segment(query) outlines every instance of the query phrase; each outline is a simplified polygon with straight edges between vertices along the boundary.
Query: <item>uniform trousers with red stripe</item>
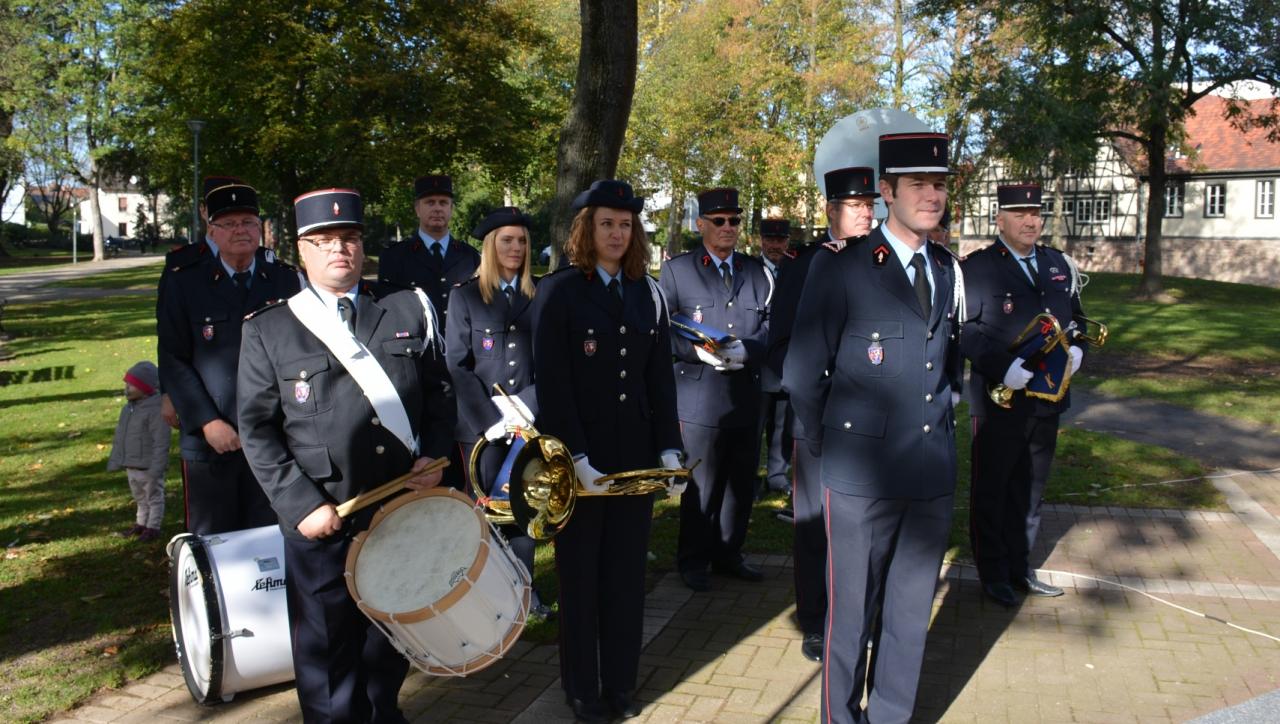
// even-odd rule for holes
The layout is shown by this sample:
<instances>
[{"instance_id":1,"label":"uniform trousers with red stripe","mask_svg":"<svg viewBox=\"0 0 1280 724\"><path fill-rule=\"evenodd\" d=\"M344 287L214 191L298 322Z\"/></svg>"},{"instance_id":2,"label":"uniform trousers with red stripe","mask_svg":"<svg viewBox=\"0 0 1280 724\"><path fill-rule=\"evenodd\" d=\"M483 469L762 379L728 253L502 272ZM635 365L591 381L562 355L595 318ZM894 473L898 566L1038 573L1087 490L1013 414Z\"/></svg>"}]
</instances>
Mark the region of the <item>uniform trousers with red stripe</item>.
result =
<instances>
[{"instance_id":1,"label":"uniform trousers with red stripe","mask_svg":"<svg viewBox=\"0 0 1280 724\"><path fill-rule=\"evenodd\" d=\"M948 541L954 496L950 494L927 500L860 497L826 487L824 499L828 545L828 608L822 688L822 723L863 723L887 724L910 721L914 706L938 574ZM868 644L874 637L873 677L868 681ZM865 711L862 707L864 689L869 699ZM875 633L877 611L880 617L880 632Z\"/></svg>"}]
</instances>

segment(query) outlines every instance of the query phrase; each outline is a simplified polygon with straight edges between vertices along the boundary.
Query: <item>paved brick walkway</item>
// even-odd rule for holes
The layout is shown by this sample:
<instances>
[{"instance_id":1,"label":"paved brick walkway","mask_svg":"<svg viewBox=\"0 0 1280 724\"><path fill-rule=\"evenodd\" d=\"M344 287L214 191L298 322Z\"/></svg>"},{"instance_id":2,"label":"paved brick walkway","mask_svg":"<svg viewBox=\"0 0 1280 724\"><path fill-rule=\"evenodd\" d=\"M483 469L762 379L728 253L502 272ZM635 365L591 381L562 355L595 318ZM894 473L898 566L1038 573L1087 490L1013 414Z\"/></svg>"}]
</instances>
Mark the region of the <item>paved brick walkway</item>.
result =
<instances>
[{"instance_id":1,"label":"paved brick walkway","mask_svg":"<svg viewBox=\"0 0 1280 724\"><path fill-rule=\"evenodd\" d=\"M1280 689L1280 642L1227 626L1226 621L1280 638L1280 561L1235 514L1049 506L1045 515L1044 575L1069 591L1059 599L1030 599L1017 611L1007 611L981 599L974 569L958 564L944 571L929 637L916 720L955 722L1179 722ZM780 555L756 558L767 573L764 584L749 584L717 578L711 594L692 594L669 574L650 592L638 698L646 703L642 722L814 722L818 716L820 667L801 658L793 614L790 561ZM415 722L461 721L538 723L572 721L560 691L555 647L518 644L508 658L469 680L433 679L414 672L401 692L404 712ZM239 696L233 703L205 709L192 702L175 666L122 690L103 694L64 716L60 721L133 722L214 720L258 722L301 721L292 690L287 685ZM1244 486L1280 486L1280 475L1247 477ZM1212 618L1169 607L1149 597L1156 596Z\"/></svg>"}]
</instances>

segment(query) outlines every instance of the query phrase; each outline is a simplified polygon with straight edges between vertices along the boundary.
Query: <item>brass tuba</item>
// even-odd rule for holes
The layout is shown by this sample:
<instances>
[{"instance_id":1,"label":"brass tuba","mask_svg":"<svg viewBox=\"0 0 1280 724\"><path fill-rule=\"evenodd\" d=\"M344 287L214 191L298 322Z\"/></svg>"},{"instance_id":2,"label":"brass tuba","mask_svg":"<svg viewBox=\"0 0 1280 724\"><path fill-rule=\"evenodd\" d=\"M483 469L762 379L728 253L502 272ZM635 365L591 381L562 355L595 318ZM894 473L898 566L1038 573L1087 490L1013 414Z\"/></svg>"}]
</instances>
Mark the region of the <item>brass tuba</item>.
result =
<instances>
[{"instance_id":1,"label":"brass tuba","mask_svg":"<svg viewBox=\"0 0 1280 724\"><path fill-rule=\"evenodd\" d=\"M549 540L562 530L572 513L577 497L586 496L640 495L669 490L673 478L688 478L696 464L688 468L655 468L634 470L603 476L596 483L608 483L608 489L600 492L588 491L580 486L575 472L573 455L558 438L539 433L526 418L526 425L508 429L523 441L523 446L516 454L511 470L509 485L509 503L494 500L480 487L479 464L480 452L490 443L482 436L474 447L468 463L473 492L483 508L487 519L496 524L513 524L522 528L534 540ZM508 393L496 382L493 388L505 397Z\"/></svg>"}]
</instances>

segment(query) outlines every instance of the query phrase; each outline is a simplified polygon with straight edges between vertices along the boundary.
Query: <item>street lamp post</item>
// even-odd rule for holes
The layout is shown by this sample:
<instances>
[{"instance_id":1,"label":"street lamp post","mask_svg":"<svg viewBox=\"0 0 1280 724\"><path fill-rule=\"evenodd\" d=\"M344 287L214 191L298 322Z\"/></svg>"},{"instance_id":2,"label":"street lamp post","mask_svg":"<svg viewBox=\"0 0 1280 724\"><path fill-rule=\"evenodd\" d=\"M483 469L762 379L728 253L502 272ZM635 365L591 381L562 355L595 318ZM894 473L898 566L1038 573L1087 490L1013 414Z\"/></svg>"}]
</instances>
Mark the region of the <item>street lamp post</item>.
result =
<instances>
[{"instance_id":1,"label":"street lamp post","mask_svg":"<svg viewBox=\"0 0 1280 724\"><path fill-rule=\"evenodd\" d=\"M200 183L199 160L199 142L200 132L206 124L203 120L192 119L187 121L188 128L193 132L194 141L193 160L193 186L191 232L189 238L189 243L196 243L199 226L199 210L198 212Z\"/></svg>"}]
</instances>

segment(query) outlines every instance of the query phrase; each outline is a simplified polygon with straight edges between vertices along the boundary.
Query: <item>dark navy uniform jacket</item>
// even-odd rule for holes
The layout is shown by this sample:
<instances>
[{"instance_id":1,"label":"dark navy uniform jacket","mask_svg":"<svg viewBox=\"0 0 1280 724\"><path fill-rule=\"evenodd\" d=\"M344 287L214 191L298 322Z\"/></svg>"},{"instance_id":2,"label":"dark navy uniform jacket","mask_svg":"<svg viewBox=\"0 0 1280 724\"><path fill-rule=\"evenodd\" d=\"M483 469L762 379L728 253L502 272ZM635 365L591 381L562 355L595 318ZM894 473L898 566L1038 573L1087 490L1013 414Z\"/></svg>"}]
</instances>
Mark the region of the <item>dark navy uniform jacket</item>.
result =
<instances>
[{"instance_id":1,"label":"dark navy uniform jacket","mask_svg":"<svg viewBox=\"0 0 1280 724\"><path fill-rule=\"evenodd\" d=\"M959 323L954 306L955 261L948 250L935 244L929 248L934 284L931 317L926 321L904 270L879 227L867 236L850 241L838 254L823 247L812 256L785 362L783 386L809 440L821 441L823 483L843 493L867 497L927 499L954 492L956 457L951 391L960 389L962 362L958 343Z\"/></svg>"},{"instance_id":2,"label":"dark navy uniform jacket","mask_svg":"<svg viewBox=\"0 0 1280 724\"><path fill-rule=\"evenodd\" d=\"M474 275L480 263L480 254L465 241L451 236L443 261L443 267L437 263L416 229L412 236L384 250L379 259L379 280L403 288L415 286L423 290L437 310L440 325L447 330L447 317L450 293L453 287L466 281Z\"/></svg>"},{"instance_id":3,"label":"dark navy uniform jacket","mask_svg":"<svg viewBox=\"0 0 1280 724\"><path fill-rule=\"evenodd\" d=\"M312 334L284 303L260 311L245 322L239 373L239 412L241 440L246 457L278 516L285 534L298 539L297 525L311 512L325 503L340 503L409 471L415 458L392 432L383 427L360 387L319 338ZM380 363L399 394L420 445L419 457L443 457L452 446L452 431L446 417L441 417L441 380L433 374L440 366L428 363L433 349L422 350L426 329L420 298L412 291L397 291L383 297L374 286L362 282L356 309L356 335Z\"/></svg>"},{"instance_id":4,"label":"dark navy uniform jacket","mask_svg":"<svg viewBox=\"0 0 1280 724\"><path fill-rule=\"evenodd\" d=\"M659 466L661 451L683 449L676 411L676 390L672 371L669 323L647 277L622 281L623 300L617 300L595 275L570 266L542 278L534 301L534 353L539 432L559 438L574 455L586 453L593 467L606 474Z\"/></svg>"},{"instance_id":5,"label":"dark navy uniform jacket","mask_svg":"<svg viewBox=\"0 0 1280 724\"><path fill-rule=\"evenodd\" d=\"M669 259L663 266L661 282L671 314L682 313L706 325L735 336L742 342L748 356L744 369L733 372L719 372L700 361L691 342L678 335L672 335L672 350L676 358L675 367L679 416L682 421L709 427L754 427L758 421L762 366L768 330L768 309L774 286L770 274L759 260L736 252L732 255L733 273L732 293L725 288L715 262L704 247Z\"/></svg>"},{"instance_id":6,"label":"dark navy uniform jacket","mask_svg":"<svg viewBox=\"0 0 1280 724\"><path fill-rule=\"evenodd\" d=\"M445 349L449 370L457 400L458 418L455 435L458 442L473 443L486 430L502 418L490 398L497 395L492 385L499 382L508 394L520 398L536 414L538 408L533 384L534 376L532 333L533 324L532 303L516 285L510 305L502 292L494 289L492 303L484 303L477 278L453 289L449 299L455 322L447 328Z\"/></svg>"},{"instance_id":7,"label":"dark navy uniform jacket","mask_svg":"<svg viewBox=\"0 0 1280 724\"><path fill-rule=\"evenodd\" d=\"M218 455L206 442L201 428L210 421L221 418L237 427L237 368L240 355L242 325L245 315L273 301L291 296L299 290L298 276L293 267L278 263L264 263L262 256L258 257L247 297L244 302L225 268L216 257L202 253L200 262L175 270L167 281L163 299L157 304L158 342L162 387L171 397L181 423L180 448L184 460L211 461Z\"/></svg>"},{"instance_id":8,"label":"dark navy uniform jacket","mask_svg":"<svg viewBox=\"0 0 1280 724\"><path fill-rule=\"evenodd\" d=\"M1016 356L1007 349L1032 319L1041 312L1050 312L1064 326L1083 315L1079 294L1071 291L1073 273L1064 253L1040 243L1035 246L1038 271L1038 289L1032 285L1021 264L998 239L989 246L969 255L961 266L965 279L967 312L962 339L963 354L972 362L969 396L972 414L980 416L1007 414L1048 416L1060 413L1069 407L1070 391L1059 403L1015 393L1011 411L1000 408L991 401L987 391L990 386L1001 382Z\"/></svg>"},{"instance_id":9,"label":"dark navy uniform jacket","mask_svg":"<svg viewBox=\"0 0 1280 724\"><path fill-rule=\"evenodd\" d=\"M794 326L797 311L811 261L820 247L818 243L809 243L796 250L795 255L786 257L780 265L776 288L770 307L769 330L766 346L765 366L779 379L780 387L787 352ZM799 425L794 425L793 436L805 439Z\"/></svg>"}]
</instances>

